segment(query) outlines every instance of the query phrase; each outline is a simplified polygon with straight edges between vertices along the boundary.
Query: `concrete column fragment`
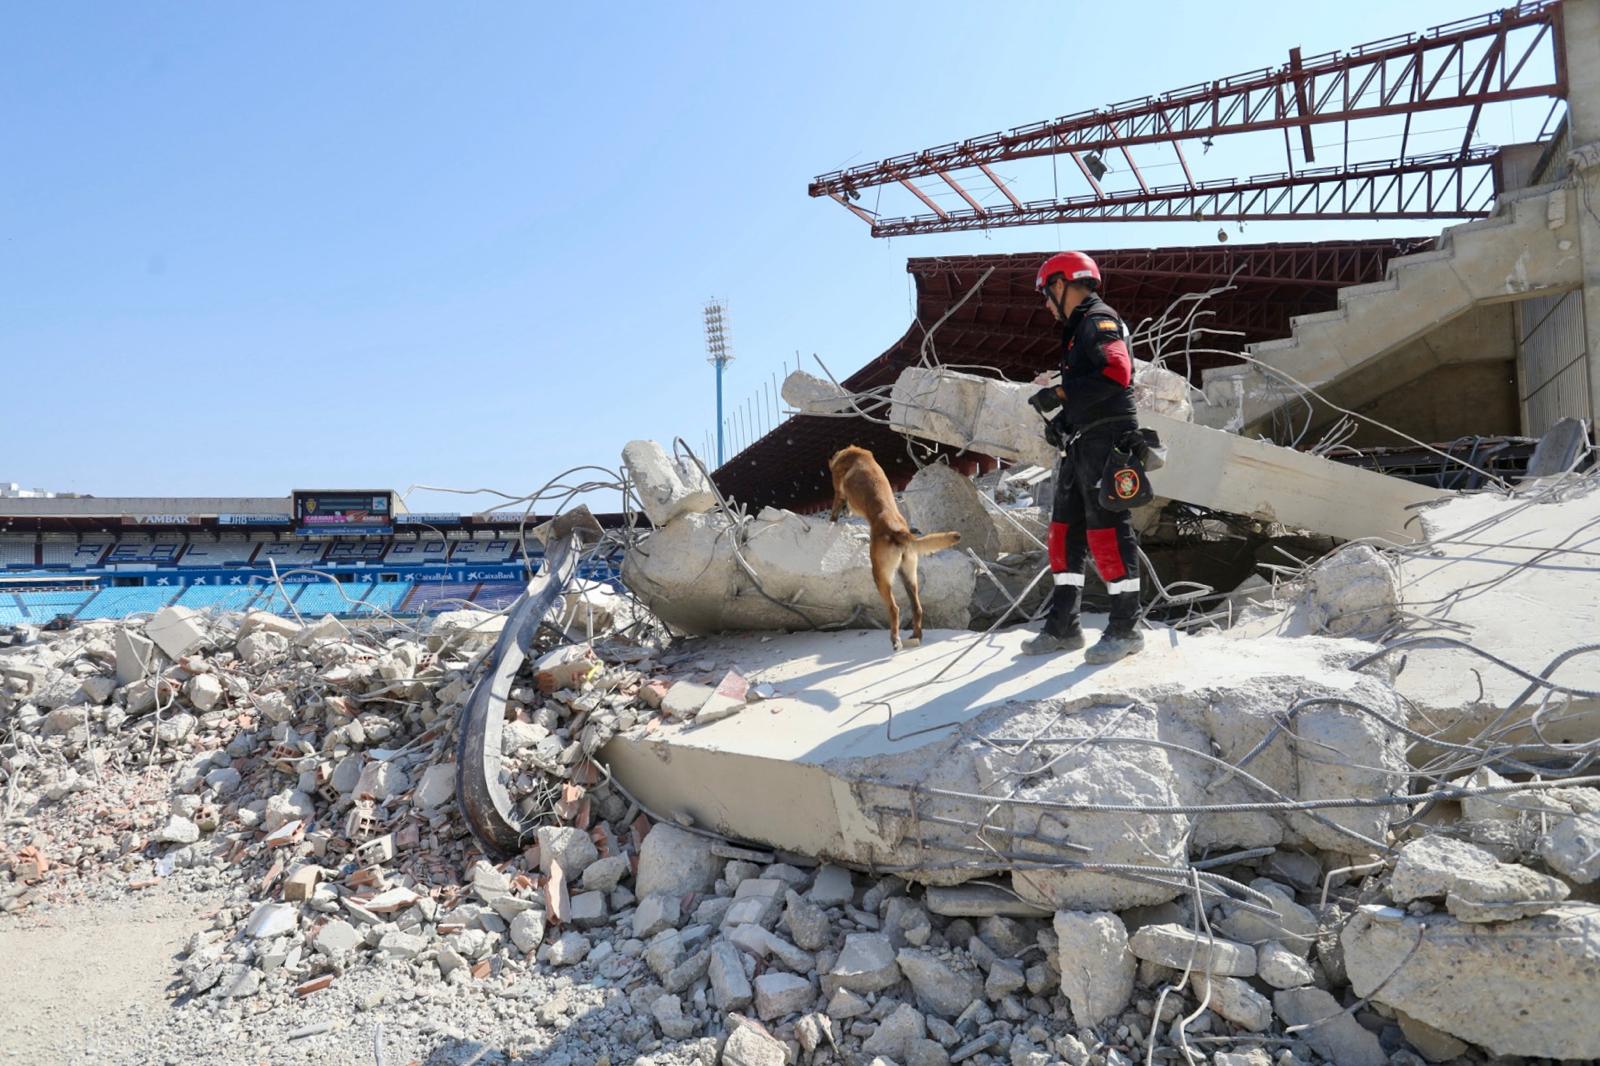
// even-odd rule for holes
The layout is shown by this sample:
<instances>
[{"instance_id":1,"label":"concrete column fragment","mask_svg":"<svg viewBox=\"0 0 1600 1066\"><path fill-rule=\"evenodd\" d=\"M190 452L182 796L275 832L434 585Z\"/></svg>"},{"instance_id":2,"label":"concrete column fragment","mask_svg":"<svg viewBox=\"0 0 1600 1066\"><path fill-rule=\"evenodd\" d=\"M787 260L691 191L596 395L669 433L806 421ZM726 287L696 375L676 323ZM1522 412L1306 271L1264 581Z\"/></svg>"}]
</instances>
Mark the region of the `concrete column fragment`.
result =
<instances>
[{"instance_id":1,"label":"concrete column fragment","mask_svg":"<svg viewBox=\"0 0 1600 1066\"><path fill-rule=\"evenodd\" d=\"M709 481L692 460L672 458L658 442L647 440L634 440L625 445L622 453L625 466L648 517L659 528L681 515L706 512L716 505L716 498Z\"/></svg>"},{"instance_id":2,"label":"concrete column fragment","mask_svg":"<svg viewBox=\"0 0 1600 1066\"><path fill-rule=\"evenodd\" d=\"M1373 537L1409 543L1420 535L1410 508L1443 495L1438 491L1296 451L1142 410L1140 424L1158 431L1168 451L1167 465L1149 478L1157 496L1347 539ZM1043 420L1027 403L1032 385L992 380L950 371L913 367L904 371L893 387L890 419L895 428L929 439L1004 458L1053 468L1058 455L1043 439Z\"/></svg>"}]
</instances>

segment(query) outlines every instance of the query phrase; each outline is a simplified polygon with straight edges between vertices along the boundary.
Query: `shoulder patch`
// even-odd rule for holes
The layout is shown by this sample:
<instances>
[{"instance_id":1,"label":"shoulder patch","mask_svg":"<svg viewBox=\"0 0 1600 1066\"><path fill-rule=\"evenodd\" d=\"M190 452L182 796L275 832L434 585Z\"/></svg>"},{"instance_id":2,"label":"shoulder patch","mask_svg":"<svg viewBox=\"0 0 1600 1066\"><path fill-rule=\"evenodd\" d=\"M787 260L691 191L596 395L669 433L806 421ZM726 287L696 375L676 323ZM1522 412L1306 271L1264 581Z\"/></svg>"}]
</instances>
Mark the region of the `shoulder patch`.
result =
<instances>
[{"instance_id":1,"label":"shoulder patch","mask_svg":"<svg viewBox=\"0 0 1600 1066\"><path fill-rule=\"evenodd\" d=\"M1095 326L1098 331L1107 332L1120 332L1119 324L1114 320L1107 318L1104 318L1095 320Z\"/></svg>"}]
</instances>

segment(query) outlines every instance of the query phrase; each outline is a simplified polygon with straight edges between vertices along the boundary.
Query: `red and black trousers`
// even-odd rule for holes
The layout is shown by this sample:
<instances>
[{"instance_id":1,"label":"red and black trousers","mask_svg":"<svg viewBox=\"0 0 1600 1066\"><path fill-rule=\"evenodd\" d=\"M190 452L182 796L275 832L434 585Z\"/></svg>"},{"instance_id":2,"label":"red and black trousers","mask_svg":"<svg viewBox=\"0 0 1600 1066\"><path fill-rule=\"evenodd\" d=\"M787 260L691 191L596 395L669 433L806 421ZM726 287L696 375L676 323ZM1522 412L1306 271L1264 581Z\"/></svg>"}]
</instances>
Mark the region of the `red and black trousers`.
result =
<instances>
[{"instance_id":1,"label":"red and black trousers","mask_svg":"<svg viewBox=\"0 0 1600 1066\"><path fill-rule=\"evenodd\" d=\"M1138 616L1140 579L1139 556L1129 511L1110 511L1099 505L1099 482L1114 442L1129 427L1120 424L1090 431L1075 439L1060 460L1057 468L1048 544L1049 565L1054 586L1045 630L1063 636L1078 626L1087 561L1091 555L1101 580L1111 598L1110 632L1131 632Z\"/></svg>"}]
</instances>

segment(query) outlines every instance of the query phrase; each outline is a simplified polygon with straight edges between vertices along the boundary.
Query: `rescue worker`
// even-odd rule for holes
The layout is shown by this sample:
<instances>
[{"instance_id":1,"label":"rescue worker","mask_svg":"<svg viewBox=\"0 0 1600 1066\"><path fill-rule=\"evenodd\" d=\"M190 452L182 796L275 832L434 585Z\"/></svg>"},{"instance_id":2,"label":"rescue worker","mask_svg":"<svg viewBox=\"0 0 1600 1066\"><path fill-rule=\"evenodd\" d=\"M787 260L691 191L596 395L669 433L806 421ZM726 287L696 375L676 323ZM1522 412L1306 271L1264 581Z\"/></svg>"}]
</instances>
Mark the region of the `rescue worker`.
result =
<instances>
[{"instance_id":1,"label":"rescue worker","mask_svg":"<svg viewBox=\"0 0 1600 1066\"><path fill-rule=\"evenodd\" d=\"M1136 628L1139 605L1139 558L1129 510L1107 511L1099 502L1099 483L1115 441L1138 428L1131 383L1132 367L1128 327L1098 293L1102 275L1092 258L1079 252L1062 252L1047 259L1037 271L1036 286L1062 330L1061 384L1040 389L1028 401L1047 418L1045 439L1063 452L1057 468L1047 553L1054 583L1048 616L1040 633L1022 646L1027 655L1077 650L1086 644L1079 620L1087 554L1092 556L1111 599L1110 620L1102 638L1084 656L1086 663L1105 664L1135 653L1143 647L1143 636Z\"/></svg>"}]
</instances>

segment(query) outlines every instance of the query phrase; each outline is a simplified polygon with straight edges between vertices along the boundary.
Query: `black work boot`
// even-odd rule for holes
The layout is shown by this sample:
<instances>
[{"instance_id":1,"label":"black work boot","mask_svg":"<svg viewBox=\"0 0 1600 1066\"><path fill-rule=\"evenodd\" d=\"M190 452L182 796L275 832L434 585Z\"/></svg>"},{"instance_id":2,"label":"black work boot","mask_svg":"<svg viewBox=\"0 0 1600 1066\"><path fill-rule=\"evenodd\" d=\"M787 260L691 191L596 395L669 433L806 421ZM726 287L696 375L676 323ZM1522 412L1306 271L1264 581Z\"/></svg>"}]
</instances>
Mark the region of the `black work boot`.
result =
<instances>
[{"instance_id":1,"label":"black work boot","mask_svg":"<svg viewBox=\"0 0 1600 1066\"><path fill-rule=\"evenodd\" d=\"M1106 664L1134 654L1143 649L1144 642L1143 637L1136 627L1138 610L1138 592L1121 593L1113 597L1109 623L1101 639L1085 653L1085 663L1097 665Z\"/></svg>"},{"instance_id":2,"label":"black work boot","mask_svg":"<svg viewBox=\"0 0 1600 1066\"><path fill-rule=\"evenodd\" d=\"M1053 590L1049 613L1040 632L1023 643L1022 652L1028 656L1078 650L1084 647L1086 642L1079 620L1081 589L1077 586L1057 585Z\"/></svg>"}]
</instances>

